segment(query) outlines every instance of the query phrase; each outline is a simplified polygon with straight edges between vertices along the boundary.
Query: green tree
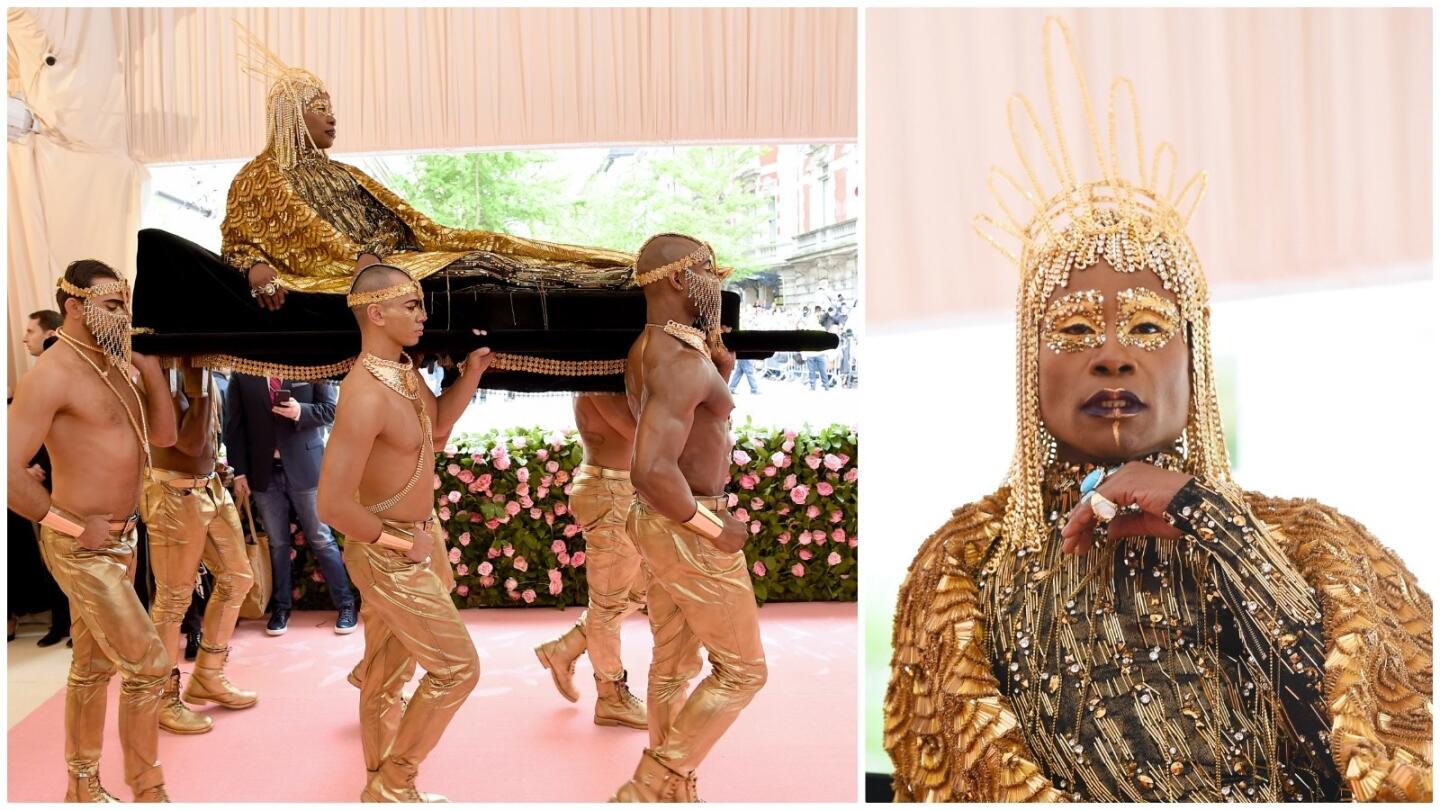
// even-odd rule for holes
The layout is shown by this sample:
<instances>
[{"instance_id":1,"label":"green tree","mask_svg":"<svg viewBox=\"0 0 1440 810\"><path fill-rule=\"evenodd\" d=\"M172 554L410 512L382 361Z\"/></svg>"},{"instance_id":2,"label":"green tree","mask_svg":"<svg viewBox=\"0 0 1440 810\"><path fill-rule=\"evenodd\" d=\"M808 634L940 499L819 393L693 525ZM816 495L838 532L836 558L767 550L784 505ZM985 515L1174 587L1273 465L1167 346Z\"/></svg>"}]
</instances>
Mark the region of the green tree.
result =
<instances>
[{"instance_id":1,"label":"green tree","mask_svg":"<svg viewBox=\"0 0 1440 810\"><path fill-rule=\"evenodd\" d=\"M756 192L753 169L760 150L753 147L714 146L644 149L591 178L581 199L572 206L571 232L565 240L635 251L652 234L662 232L684 232L711 243L721 264L735 268L735 281L761 268L750 258L766 220L765 198Z\"/></svg>"},{"instance_id":2,"label":"green tree","mask_svg":"<svg viewBox=\"0 0 1440 810\"><path fill-rule=\"evenodd\" d=\"M560 201L561 181L544 171L553 158L550 153L538 151L429 154L414 158L407 172L396 172L393 179L395 190L420 211L443 225L513 233L519 225L531 235L539 236L557 222L563 210Z\"/></svg>"}]
</instances>

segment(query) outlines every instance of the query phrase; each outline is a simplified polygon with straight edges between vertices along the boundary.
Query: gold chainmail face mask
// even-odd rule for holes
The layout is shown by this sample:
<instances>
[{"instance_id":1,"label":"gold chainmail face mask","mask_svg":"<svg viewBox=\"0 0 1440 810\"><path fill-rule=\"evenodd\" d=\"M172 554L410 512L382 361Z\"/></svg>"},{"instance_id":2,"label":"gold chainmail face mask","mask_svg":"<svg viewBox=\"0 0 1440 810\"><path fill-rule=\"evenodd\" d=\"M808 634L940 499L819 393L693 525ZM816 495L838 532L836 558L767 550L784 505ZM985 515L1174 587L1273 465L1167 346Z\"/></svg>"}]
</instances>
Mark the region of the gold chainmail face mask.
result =
<instances>
[{"instance_id":1,"label":"gold chainmail face mask","mask_svg":"<svg viewBox=\"0 0 1440 810\"><path fill-rule=\"evenodd\" d=\"M61 277L56 285L68 294L83 300L84 324L94 337L99 348L106 354L112 365L128 365L131 357L131 334L130 291L128 283L122 280L109 281L86 288L77 287ZM122 294L122 307L113 312L96 303L96 299L117 293Z\"/></svg>"},{"instance_id":2,"label":"gold chainmail face mask","mask_svg":"<svg viewBox=\"0 0 1440 810\"><path fill-rule=\"evenodd\" d=\"M1176 298L1178 313L1174 328L1186 338L1190 356L1192 392L1187 425L1181 439L1184 470L1239 498L1230 477L1211 365L1207 287L1201 266L1185 229L1206 185L1201 171L1174 191L1176 152L1169 143L1161 143L1147 162L1133 86L1128 79L1118 78L1109 87L1108 136L1103 137L1070 34L1064 23L1053 17L1046 20L1044 32L1044 67L1053 133L1045 132L1030 100L1016 93L1009 101L1006 113L1025 182L999 167L991 166L988 183L1000 215L979 214L973 223L978 233L1019 266L1021 281L1016 310L1017 438L1009 474L1011 492L1004 519L1005 543L1037 546L1049 535L1041 496L1046 467L1055 461L1055 442L1040 418L1038 358L1047 323L1047 302L1055 290L1068 284L1070 273L1106 260L1118 273L1153 272ZM1100 168L1098 179L1079 179L1062 122L1051 42L1056 30L1062 35L1090 140L1086 146ZM1038 157L1025 149L1018 130L1029 122L1052 176L1059 179L1058 187L1046 189L1037 170ZM1132 167L1121 166L1119 126L1122 100L1128 100L1135 159Z\"/></svg>"},{"instance_id":3,"label":"gold chainmail face mask","mask_svg":"<svg viewBox=\"0 0 1440 810\"><path fill-rule=\"evenodd\" d=\"M636 274L635 280L638 285L643 286L665 280L679 272L683 272L687 297L696 307L699 312L699 327L706 333L708 341L713 345L719 339L721 314L721 297L722 275L715 266L713 249L707 244L683 234L664 233L653 236L643 245L638 253L643 253L648 245L656 239L667 237L684 239L699 246L692 252L677 260L645 272ZM699 272L694 269L709 261L712 272Z\"/></svg>"}]
</instances>

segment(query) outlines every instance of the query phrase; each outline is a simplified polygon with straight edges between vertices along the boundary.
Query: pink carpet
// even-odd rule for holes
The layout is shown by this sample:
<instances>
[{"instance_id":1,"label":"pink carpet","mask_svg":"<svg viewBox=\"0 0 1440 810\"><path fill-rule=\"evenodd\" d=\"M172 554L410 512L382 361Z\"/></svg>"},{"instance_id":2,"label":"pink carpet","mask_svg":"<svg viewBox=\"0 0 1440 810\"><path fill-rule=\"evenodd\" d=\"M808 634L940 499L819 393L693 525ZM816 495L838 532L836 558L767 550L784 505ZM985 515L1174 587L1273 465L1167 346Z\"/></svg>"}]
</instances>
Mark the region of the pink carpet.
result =
<instances>
[{"instance_id":1,"label":"pink carpet","mask_svg":"<svg viewBox=\"0 0 1440 810\"><path fill-rule=\"evenodd\" d=\"M363 767L358 736L358 693L344 678L363 651L363 634L333 635L333 612L306 612L294 614L286 636L265 637L263 621L242 622L234 638L229 675L237 685L260 692L259 705L237 713L206 706L216 723L212 732L188 738L161 733L161 754L171 798L180 801L285 802L354 802L363 786ZM461 801L604 801L630 774L647 739L644 731L596 726L591 721L594 691L588 661L582 656L576 674L582 700L574 705L561 698L531 652L534 645L557 635L574 622L579 610L467 610L463 613L483 665L480 684L422 768L419 787ZM857 633L855 604L774 604L761 609L762 633L769 664L769 681L698 771L701 796L709 801L778 801L855 802L857 795ZM56 694L8 733L8 797L10 801L57 801L63 796L63 683L56 683ZM622 638L624 657L637 693L643 697L651 643L643 615L626 622ZM123 780L116 724L118 677L112 684L102 777L107 787L127 802L132 797Z\"/></svg>"}]
</instances>

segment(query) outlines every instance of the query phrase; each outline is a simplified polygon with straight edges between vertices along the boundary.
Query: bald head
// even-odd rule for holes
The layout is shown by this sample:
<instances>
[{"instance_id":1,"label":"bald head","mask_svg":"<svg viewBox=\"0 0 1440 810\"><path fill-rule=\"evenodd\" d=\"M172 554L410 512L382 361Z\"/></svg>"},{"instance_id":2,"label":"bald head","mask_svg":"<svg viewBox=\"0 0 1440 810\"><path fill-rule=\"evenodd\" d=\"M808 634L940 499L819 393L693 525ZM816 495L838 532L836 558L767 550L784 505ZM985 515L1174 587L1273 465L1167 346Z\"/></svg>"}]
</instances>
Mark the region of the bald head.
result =
<instances>
[{"instance_id":1,"label":"bald head","mask_svg":"<svg viewBox=\"0 0 1440 810\"><path fill-rule=\"evenodd\" d=\"M349 292L350 296L369 293L413 282L408 274L394 266L382 264L372 264L359 271L353 280ZM357 318L362 319L368 303L355 305L351 307Z\"/></svg>"},{"instance_id":2,"label":"bald head","mask_svg":"<svg viewBox=\"0 0 1440 810\"><path fill-rule=\"evenodd\" d=\"M675 234L662 234L652 238L643 245L636 259L636 272L638 276L684 258L703 246L700 241L691 237Z\"/></svg>"}]
</instances>

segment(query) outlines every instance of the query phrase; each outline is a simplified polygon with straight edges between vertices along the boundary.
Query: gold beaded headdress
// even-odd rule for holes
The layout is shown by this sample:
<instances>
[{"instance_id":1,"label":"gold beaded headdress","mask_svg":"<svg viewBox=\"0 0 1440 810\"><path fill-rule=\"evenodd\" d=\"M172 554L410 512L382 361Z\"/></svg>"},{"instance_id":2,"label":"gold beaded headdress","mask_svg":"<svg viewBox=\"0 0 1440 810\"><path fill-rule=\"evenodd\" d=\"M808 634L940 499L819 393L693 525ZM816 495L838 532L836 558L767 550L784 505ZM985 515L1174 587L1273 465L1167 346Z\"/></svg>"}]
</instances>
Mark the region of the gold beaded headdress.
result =
<instances>
[{"instance_id":1,"label":"gold beaded headdress","mask_svg":"<svg viewBox=\"0 0 1440 810\"><path fill-rule=\"evenodd\" d=\"M360 293L350 292L346 298L347 306L351 308L381 302L399 297L411 295L419 296L423 299L423 293L420 285L416 282L402 269L392 265L374 264L365 268L387 268L406 276L407 280L398 284L372 291Z\"/></svg>"},{"instance_id":2,"label":"gold beaded headdress","mask_svg":"<svg viewBox=\"0 0 1440 810\"><path fill-rule=\"evenodd\" d=\"M1070 31L1059 18L1046 17L1042 38L1047 97L1054 133L1053 145L1026 96L1013 94L1006 105L1009 128L1028 186L994 165L986 181L1004 219L981 213L972 222L977 232L1021 268L1017 309L1017 441L1009 475L1010 493L1004 523L1008 543L1035 542L1047 535L1041 489L1045 466L1053 459L1054 441L1040 421L1038 358L1040 329L1047 300L1056 289L1067 286L1070 274L1105 259L1118 272L1152 271L1175 296L1186 331L1192 379L1189 415L1183 440L1186 470L1223 489L1232 487L1211 366L1207 285L1194 248L1185 230L1206 186L1206 175L1199 171L1175 192L1176 151L1169 142L1159 144L1147 166L1133 83L1121 76L1110 85L1107 131L1103 140ZM1097 180L1082 181L1077 175L1061 119L1050 38L1057 29L1063 37L1100 174ZM1059 186L1047 192L1020 137L1016 112L1025 114ZM1117 119L1123 89L1130 109L1136 158L1134 175L1126 176L1120 158ZM1030 206L1024 222L1011 205L1017 194ZM1018 243L1018 252L1001 243L1006 234ZM1161 183L1162 158L1168 157L1168 172ZM1003 181L1013 194L1003 194L996 181Z\"/></svg>"},{"instance_id":3,"label":"gold beaded headdress","mask_svg":"<svg viewBox=\"0 0 1440 810\"><path fill-rule=\"evenodd\" d=\"M327 92L323 82L307 69L290 67L264 45L265 44L236 20L239 42L238 52L242 71L259 80L270 82L266 101L267 119L267 152L271 152L282 168L291 168L307 150L324 157L324 152L315 145L304 122L304 109L319 96Z\"/></svg>"}]
</instances>

